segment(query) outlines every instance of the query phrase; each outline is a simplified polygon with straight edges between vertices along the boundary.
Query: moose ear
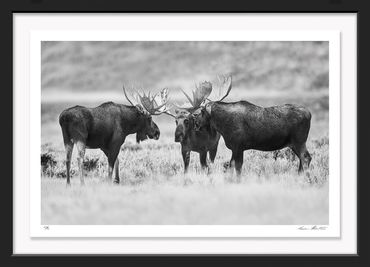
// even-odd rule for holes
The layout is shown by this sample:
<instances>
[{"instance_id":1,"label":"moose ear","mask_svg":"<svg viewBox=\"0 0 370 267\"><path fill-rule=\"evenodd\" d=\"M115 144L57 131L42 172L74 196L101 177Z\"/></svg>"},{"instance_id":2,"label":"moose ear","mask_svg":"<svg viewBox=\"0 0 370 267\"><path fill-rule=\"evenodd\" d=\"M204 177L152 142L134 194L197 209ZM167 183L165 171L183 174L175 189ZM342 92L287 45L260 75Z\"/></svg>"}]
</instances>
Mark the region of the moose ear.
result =
<instances>
[{"instance_id":1,"label":"moose ear","mask_svg":"<svg viewBox=\"0 0 370 267\"><path fill-rule=\"evenodd\" d=\"M204 109L201 110L204 112L204 110L209 114L207 115L211 115L211 105L209 104L207 104Z\"/></svg>"}]
</instances>

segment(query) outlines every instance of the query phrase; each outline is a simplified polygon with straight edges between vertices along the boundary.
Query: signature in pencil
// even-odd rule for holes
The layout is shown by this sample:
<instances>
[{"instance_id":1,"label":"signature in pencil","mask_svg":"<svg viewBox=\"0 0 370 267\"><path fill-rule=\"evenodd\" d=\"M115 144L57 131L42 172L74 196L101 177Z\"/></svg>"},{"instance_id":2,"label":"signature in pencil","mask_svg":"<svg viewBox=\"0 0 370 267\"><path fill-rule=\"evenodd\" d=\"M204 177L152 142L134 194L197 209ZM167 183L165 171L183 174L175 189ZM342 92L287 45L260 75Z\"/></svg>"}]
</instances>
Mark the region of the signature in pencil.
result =
<instances>
[{"instance_id":1,"label":"signature in pencil","mask_svg":"<svg viewBox=\"0 0 370 267\"><path fill-rule=\"evenodd\" d=\"M319 226L316 225L312 226L304 226L298 227L298 230L326 230L327 228L327 226Z\"/></svg>"}]
</instances>

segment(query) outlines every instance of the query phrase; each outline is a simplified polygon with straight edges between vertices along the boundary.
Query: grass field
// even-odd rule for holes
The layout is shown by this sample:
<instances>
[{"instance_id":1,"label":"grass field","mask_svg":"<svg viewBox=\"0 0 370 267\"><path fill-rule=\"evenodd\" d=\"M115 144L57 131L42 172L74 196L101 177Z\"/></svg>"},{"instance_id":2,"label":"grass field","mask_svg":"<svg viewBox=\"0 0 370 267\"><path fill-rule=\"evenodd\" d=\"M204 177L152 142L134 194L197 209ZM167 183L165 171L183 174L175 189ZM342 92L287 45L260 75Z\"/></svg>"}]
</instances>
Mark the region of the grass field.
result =
<instances>
[{"instance_id":1,"label":"grass field","mask_svg":"<svg viewBox=\"0 0 370 267\"><path fill-rule=\"evenodd\" d=\"M204 53L202 45L192 45L174 49L156 62L161 68L155 68L151 65L141 68L134 59L140 62L151 57L150 50L162 51L162 46L146 46L140 43L128 48L109 43L75 46L65 42L43 44L42 102L41 107L42 152L41 159L42 224L261 224L327 224L329 209L328 197L329 169L328 107L327 70L327 45L322 43L298 44L286 47L280 43L268 45L263 42L240 46L232 44L235 49L229 55L225 44L211 46L210 53ZM109 100L124 104L118 72L131 62L135 67L128 70L134 81L155 82L156 89L166 85L165 75L178 78L170 80L173 101L184 101L177 87L189 88L202 68L206 68L205 73L219 73L225 70L218 62L226 61L227 69L235 73L234 88L229 97L229 101L244 99L263 106L294 103L306 106L312 113L311 128L307 144L308 149L312 156L311 168L303 175L297 175L298 159L287 149L277 152L245 151L241 184L234 183L233 175L225 171L224 163L230 161L231 153L221 139L215 163L210 165L209 175L201 170L197 153L192 153L188 175L184 175L179 143L174 142L175 123L171 117L163 115L154 118L162 133L158 141L148 140L138 145L134 141L134 135L128 137L119 154L121 185L115 185L105 180L107 173L107 160L101 150L87 150L85 162L86 175L84 188L79 185L76 151L74 151L72 163L72 187L65 187L65 156L58 116L63 109L77 104L92 107ZM245 79L242 69L250 69L253 64L261 66L260 70L253 72L253 79ZM188 58L176 62L182 67L174 66L173 59L185 51L196 51L188 54ZM181 69L195 62L201 53L200 63L182 74ZM212 68L204 63L205 59L213 56ZM84 67L91 72L86 78L80 74ZM96 75L95 67L110 76ZM125 56L111 66L113 57ZM106 55L101 55L104 47L109 49ZM238 50L244 58L238 60ZM302 64L306 57L308 64ZM127 51L137 51L130 55ZM109 81L105 87L103 81ZM110 89L117 86L115 92ZM256 51L252 58L251 51Z\"/></svg>"}]
</instances>

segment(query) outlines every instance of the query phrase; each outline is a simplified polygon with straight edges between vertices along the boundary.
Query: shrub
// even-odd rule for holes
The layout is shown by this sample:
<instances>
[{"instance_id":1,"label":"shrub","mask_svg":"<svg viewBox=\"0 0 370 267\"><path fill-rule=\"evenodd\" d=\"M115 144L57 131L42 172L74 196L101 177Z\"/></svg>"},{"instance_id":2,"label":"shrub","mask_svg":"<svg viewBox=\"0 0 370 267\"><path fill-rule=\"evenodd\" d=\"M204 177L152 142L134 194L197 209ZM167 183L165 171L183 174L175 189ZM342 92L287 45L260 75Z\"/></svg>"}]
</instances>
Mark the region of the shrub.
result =
<instances>
[{"instance_id":1,"label":"shrub","mask_svg":"<svg viewBox=\"0 0 370 267\"><path fill-rule=\"evenodd\" d=\"M86 157L84 160L83 165L84 169L88 171L91 171L97 168L99 162L99 158L95 157Z\"/></svg>"},{"instance_id":2,"label":"shrub","mask_svg":"<svg viewBox=\"0 0 370 267\"><path fill-rule=\"evenodd\" d=\"M59 169L54 172L54 176L58 178L66 178L66 170L64 167L63 169ZM76 173L77 172L73 169L70 170L70 175L71 177L75 175Z\"/></svg>"},{"instance_id":3,"label":"shrub","mask_svg":"<svg viewBox=\"0 0 370 267\"><path fill-rule=\"evenodd\" d=\"M279 159L283 159L285 158L289 161L294 161L296 157L295 153L289 148L286 149L278 150L273 151L272 154L275 161L279 158Z\"/></svg>"},{"instance_id":4,"label":"shrub","mask_svg":"<svg viewBox=\"0 0 370 267\"><path fill-rule=\"evenodd\" d=\"M45 174L52 174L53 172L53 170L57 163L55 159L54 154L53 156L50 152L46 152L41 154L41 160L42 172Z\"/></svg>"},{"instance_id":5,"label":"shrub","mask_svg":"<svg viewBox=\"0 0 370 267\"><path fill-rule=\"evenodd\" d=\"M128 142L129 143L125 143L122 147L121 150L126 151L124 150L133 151L137 151L142 149L142 146L141 145L136 143L132 143Z\"/></svg>"},{"instance_id":6,"label":"shrub","mask_svg":"<svg viewBox=\"0 0 370 267\"><path fill-rule=\"evenodd\" d=\"M325 145L329 145L329 140L328 136L324 136L326 137L323 137L320 139L313 140L313 142L316 148L320 148Z\"/></svg>"}]
</instances>

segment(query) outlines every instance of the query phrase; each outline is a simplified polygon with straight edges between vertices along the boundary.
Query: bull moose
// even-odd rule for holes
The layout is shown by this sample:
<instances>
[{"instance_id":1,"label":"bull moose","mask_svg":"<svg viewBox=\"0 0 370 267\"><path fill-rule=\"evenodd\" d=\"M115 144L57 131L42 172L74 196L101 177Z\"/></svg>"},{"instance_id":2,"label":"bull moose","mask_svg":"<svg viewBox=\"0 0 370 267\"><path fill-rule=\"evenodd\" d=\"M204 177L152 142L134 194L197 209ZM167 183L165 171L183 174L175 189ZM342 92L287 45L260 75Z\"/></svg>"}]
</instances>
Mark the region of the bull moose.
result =
<instances>
[{"instance_id":1,"label":"bull moose","mask_svg":"<svg viewBox=\"0 0 370 267\"><path fill-rule=\"evenodd\" d=\"M196 131L194 129L194 116L206 99L211 94L212 88L212 84L208 82L204 82L199 84L193 93L193 99L188 96L183 90L183 92L191 105L189 108L180 108L175 110L176 114L175 119L176 119L175 142L181 142L181 149L184 165L184 172L187 172L190 160L190 151L198 152L201 166L203 168L207 168L207 151L209 154L210 161L213 163L216 156L220 135L210 124L205 124Z\"/></svg>"},{"instance_id":2,"label":"bull moose","mask_svg":"<svg viewBox=\"0 0 370 267\"><path fill-rule=\"evenodd\" d=\"M310 111L303 107L297 105L289 104L264 108L253 104L247 101L240 101L229 103L221 102L230 92L232 85L232 77L224 77L224 82L229 84L225 96L217 101L210 101L196 113L194 127L197 132L205 125L210 125L215 129L223 136L226 146L232 151L232 155L229 166L235 168L239 180L243 162L243 154L245 150L253 149L264 151L272 151L290 147L300 160L298 171L300 173L306 168L308 168L311 161L311 157L306 147L306 142L310 128L311 115Z\"/></svg>"},{"instance_id":3,"label":"bull moose","mask_svg":"<svg viewBox=\"0 0 370 267\"><path fill-rule=\"evenodd\" d=\"M113 168L115 170L115 183L119 183L119 161L117 157L121 146L128 135L136 133L136 140L139 142L148 138L158 140L160 135L160 131L158 127L152 120L152 115L159 115L166 111L168 90L164 89L160 92L161 98L159 104L157 98L158 94L152 97L145 95L142 96L137 93L137 97L141 103L134 103L128 98L124 85L123 90L125 96L131 105L118 104L111 102L104 103L97 107L89 108L81 106L75 106L67 109L62 112L59 117L59 123L61 127L66 154L67 185L70 185L70 169L71 157L74 145L76 144L78 152L78 163L80 179L81 184L84 185L83 163L85 152L85 148L100 148L108 158L108 181L112 179Z\"/></svg>"}]
</instances>

